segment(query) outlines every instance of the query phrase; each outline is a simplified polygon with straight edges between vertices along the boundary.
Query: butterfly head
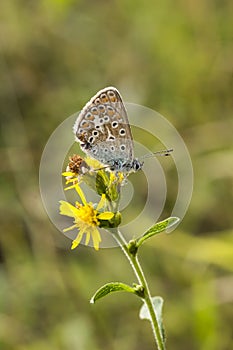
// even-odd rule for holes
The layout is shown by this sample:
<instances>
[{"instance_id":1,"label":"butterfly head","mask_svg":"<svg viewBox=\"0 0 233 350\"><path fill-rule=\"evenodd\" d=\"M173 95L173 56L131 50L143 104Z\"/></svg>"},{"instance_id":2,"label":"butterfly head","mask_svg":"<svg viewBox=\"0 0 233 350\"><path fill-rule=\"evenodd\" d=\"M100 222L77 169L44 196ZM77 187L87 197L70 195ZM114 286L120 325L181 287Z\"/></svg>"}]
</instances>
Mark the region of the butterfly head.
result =
<instances>
[{"instance_id":1,"label":"butterfly head","mask_svg":"<svg viewBox=\"0 0 233 350\"><path fill-rule=\"evenodd\" d=\"M132 167L134 171L135 172L141 170L144 163L143 161L139 161L138 159L134 159L132 163Z\"/></svg>"}]
</instances>

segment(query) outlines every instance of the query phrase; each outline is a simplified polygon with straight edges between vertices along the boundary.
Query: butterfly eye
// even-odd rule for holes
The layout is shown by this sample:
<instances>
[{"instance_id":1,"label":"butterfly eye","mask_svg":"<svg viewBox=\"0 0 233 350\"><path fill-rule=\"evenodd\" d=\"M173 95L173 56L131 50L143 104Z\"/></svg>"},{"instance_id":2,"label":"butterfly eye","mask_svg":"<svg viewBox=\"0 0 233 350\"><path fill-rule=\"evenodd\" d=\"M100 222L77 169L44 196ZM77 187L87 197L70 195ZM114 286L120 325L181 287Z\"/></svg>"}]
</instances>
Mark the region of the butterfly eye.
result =
<instances>
[{"instance_id":1,"label":"butterfly eye","mask_svg":"<svg viewBox=\"0 0 233 350\"><path fill-rule=\"evenodd\" d=\"M133 163L133 167L134 171L137 171L141 169L143 164L144 163L140 163L136 158Z\"/></svg>"}]
</instances>

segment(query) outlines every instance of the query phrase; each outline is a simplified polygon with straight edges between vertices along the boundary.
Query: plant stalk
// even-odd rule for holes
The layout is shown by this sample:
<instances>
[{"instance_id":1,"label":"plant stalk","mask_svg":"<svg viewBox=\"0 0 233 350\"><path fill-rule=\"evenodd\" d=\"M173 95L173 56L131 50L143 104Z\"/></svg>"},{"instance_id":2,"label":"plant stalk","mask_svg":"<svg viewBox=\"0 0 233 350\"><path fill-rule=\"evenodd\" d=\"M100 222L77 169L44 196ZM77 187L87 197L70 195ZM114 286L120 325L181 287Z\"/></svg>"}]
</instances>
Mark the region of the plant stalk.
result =
<instances>
[{"instance_id":1,"label":"plant stalk","mask_svg":"<svg viewBox=\"0 0 233 350\"><path fill-rule=\"evenodd\" d=\"M165 350L165 346L157 318L153 305L151 296L149 288L145 277L141 266L138 259L137 255L132 255L129 251L127 243L124 237L121 232L117 229L115 229L113 235L116 240L120 246L124 253L128 259L133 270L137 278L138 282L144 289L144 296L143 300L146 304L151 318L151 325L153 332L154 337L157 345L158 350Z\"/></svg>"}]
</instances>

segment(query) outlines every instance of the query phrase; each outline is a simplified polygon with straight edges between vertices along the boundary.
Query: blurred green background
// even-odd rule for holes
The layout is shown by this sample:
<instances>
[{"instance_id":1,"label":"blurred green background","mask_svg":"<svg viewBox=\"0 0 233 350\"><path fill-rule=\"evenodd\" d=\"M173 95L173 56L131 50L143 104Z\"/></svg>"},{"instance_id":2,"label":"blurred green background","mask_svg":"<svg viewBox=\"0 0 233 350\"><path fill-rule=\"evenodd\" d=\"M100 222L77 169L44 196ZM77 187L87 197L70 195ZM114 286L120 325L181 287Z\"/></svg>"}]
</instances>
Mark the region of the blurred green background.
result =
<instances>
[{"instance_id":1,"label":"blurred green background","mask_svg":"<svg viewBox=\"0 0 233 350\"><path fill-rule=\"evenodd\" d=\"M53 131L65 118L79 110L97 90L109 85L117 86L125 100L147 106L163 114L180 132L191 154L195 178L193 198L186 217L172 235L156 237L143 246L140 255L153 295L160 295L165 299L164 320L167 336L167 348L172 350L185 349L226 350L232 347L233 300L233 240L232 223L233 165L232 158L233 28L232 24L233 4L232 0L190 0L140 1L136 0L102 1L47 0L39 1L1 1L0 8L1 135L0 260L0 350L120 349L125 350L154 349L154 344L149 323L138 320L139 300L127 294L112 295L92 306L88 301L96 289L104 283L115 280L130 283L136 281L126 260L119 249L103 249L98 252L81 245L76 251L70 251L70 241L54 228L41 204L38 181L40 158L45 144Z\"/></svg>"}]
</instances>

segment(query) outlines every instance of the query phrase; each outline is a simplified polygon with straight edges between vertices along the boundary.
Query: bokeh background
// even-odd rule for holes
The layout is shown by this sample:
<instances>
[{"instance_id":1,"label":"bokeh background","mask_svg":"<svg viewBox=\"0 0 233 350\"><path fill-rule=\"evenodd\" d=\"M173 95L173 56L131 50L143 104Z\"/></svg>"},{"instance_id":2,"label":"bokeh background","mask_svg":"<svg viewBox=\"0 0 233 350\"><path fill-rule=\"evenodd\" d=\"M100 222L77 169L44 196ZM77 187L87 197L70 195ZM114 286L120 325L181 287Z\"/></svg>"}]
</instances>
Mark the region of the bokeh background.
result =
<instances>
[{"instance_id":1,"label":"bokeh background","mask_svg":"<svg viewBox=\"0 0 233 350\"><path fill-rule=\"evenodd\" d=\"M153 295L160 295L165 299L164 320L167 336L167 349L187 349L224 350L231 349L233 316L233 251L232 212L233 178L232 145L233 123L232 117L233 47L233 28L232 24L233 4L232 0L189 0L141 1L137 0L101 1L48 0L34 1L13 0L0 3L1 140L0 251L0 348L6 350L20 350L119 349L126 350L153 349L154 345L149 322L137 319L141 301L127 294L112 295L92 306L88 301L96 289L104 283L115 280L130 283L135 281L127 261L119 249L103 249L97 252L90 248L81 246L75 251L70 251L70 241L54 228L41 203L38 180L39 163L44 146L52 132L65 118L79 110L96 91L108 85L117 86L125 100L147 106L163 114L180 132L191 154L195 179L193 197L186 217L172 235L161 235L144 245L140 255Z\"/></svg>"}]
</instances>

